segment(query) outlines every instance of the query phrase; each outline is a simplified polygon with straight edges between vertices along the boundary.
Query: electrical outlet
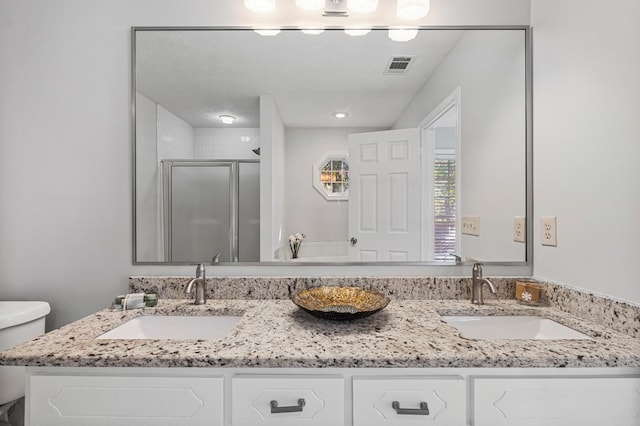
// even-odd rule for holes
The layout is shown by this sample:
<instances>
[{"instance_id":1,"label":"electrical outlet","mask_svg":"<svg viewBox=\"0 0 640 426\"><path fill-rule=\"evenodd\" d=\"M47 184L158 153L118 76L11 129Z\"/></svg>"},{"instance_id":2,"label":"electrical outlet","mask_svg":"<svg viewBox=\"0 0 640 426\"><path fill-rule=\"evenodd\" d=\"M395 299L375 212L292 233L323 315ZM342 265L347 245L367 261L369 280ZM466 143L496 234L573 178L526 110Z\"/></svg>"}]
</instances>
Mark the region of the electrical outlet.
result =
<instances>
[{"instance_id":1,"label":"electrical outlet","mask_svg":"<svg viewBox=\"0 0 640 426\"><path fill-rule=\"evenodd\" d=\"M541 244L547 246L557 246L557 220L556 216L549 216L547 217L541 217Z\"/></svg>"},{"instance_id":2,"label":"electrical outlet","mask_svg":"<svg viewBox=\"0 0 640 426\"><path fill-rule=\"evenodd\" d=\"M514 241L519 242L526 243L526 221L524 216L515 216L514 219L513 237Z\"/></svg>"},{"instance_id":3,"label":"electrical outlet","mask_svg":"<svg viewBox=\"0 0 640 426\"><path fill-rule=\"evenodd\" d=\"M480 236L480 216L462 216L462 233L467 235Z\"/></svg>"}]
</instances>

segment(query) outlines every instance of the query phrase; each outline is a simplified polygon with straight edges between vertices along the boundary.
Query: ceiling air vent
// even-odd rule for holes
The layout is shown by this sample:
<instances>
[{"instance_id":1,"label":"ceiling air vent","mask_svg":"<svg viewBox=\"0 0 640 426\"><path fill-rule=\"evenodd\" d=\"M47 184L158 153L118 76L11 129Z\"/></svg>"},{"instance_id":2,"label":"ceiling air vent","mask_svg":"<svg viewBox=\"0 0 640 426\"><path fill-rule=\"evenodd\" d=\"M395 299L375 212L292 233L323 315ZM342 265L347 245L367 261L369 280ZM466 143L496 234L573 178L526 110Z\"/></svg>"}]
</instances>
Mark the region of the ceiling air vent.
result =
<instances>
[{"instance_id":1,"label":"ceiling air vent","mask_svg":"<svg viewBox=\"0 0 640 426\"><path fill-rule=\"evenodd\" d=\"M403 75L407 73L414 60L416 56L414 54L409 56L396 56L392 57L387 66L383 74L398 75Z\"/></svg>"}]
</instances>

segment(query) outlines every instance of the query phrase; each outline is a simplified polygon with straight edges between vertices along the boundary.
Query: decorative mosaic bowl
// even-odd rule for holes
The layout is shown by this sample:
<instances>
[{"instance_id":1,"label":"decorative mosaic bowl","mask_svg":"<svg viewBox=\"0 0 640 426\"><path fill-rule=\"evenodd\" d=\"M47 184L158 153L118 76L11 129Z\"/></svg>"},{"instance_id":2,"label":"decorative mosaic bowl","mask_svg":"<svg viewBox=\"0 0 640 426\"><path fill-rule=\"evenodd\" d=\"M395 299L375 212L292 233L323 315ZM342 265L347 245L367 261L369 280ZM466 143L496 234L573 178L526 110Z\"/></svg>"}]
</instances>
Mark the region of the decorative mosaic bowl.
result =
<instances>
[{"instance_id":1,"label":"decorative mosaic bowl","mask_svg":"<svg viewBox=\"0 0 640 426\"><path fill-rule=\"evenodd\" d=\"M300 308L318 317L333 320L351 320L369 316L379 311L388 305L390 298L376 291L365 290L357 287L348 287L322 286L309 289L301 290L292 295L291 300Z\"/></svg>"}]
</instances>

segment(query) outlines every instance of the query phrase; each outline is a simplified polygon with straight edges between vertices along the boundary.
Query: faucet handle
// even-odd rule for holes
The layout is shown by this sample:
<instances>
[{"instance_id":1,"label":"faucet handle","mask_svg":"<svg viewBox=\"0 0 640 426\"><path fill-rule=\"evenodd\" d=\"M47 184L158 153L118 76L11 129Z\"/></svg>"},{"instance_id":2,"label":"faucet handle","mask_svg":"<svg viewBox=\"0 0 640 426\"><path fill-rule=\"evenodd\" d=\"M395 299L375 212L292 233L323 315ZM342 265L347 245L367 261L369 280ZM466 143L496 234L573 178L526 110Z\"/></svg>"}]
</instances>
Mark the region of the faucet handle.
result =
<instances>
[{"instance_id":1,"label":"faucet handle","mask_svg":"<svg viewBox=\"0 0 640 426\"><path fill-rule=\"evenodd\" d=\"M205 271L205 265L201 263L198 263L196 267L196 278L204 277Z\"/></svg>"}]
</instances>

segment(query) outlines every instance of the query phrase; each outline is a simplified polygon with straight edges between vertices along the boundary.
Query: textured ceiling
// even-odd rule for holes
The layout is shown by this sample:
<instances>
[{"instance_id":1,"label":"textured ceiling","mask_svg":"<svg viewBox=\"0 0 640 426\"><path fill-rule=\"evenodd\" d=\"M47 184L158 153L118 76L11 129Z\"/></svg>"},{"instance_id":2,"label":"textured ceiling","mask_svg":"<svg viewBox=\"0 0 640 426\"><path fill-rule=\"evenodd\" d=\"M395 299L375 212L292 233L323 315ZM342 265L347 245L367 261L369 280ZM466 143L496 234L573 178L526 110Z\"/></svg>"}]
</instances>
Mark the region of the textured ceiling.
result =
<instances>
[{"instance_id":1,"label":"textured ceiling","mask_svg":"<svg viewBox=\"0 0 640 426\"><path fill-rule=\"evenodd\" d=\"M458 30L421 30L416 39L406 43L390 41L386 30L375 30L363 37L350 37L339 29L328 30L319 35L306 35L297 30L286 30L274 37L260 36L251 30L136 31L136 84L139 91L195 127L219 127L218 114L229 114L238 117L234 127L259 127L259 95L273 95L286 127L390 127L425 83L433 71L457 43L462 33ZM384 75L391 56L416 55L407 75ZM339 121L331 115L337 111L349 112L349 117Z\"/></svg>"}]
</instances>

